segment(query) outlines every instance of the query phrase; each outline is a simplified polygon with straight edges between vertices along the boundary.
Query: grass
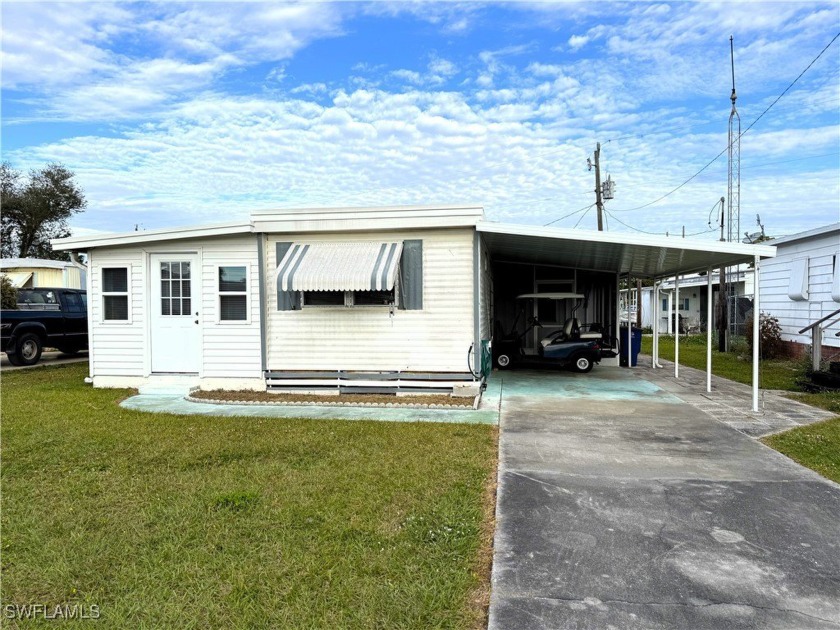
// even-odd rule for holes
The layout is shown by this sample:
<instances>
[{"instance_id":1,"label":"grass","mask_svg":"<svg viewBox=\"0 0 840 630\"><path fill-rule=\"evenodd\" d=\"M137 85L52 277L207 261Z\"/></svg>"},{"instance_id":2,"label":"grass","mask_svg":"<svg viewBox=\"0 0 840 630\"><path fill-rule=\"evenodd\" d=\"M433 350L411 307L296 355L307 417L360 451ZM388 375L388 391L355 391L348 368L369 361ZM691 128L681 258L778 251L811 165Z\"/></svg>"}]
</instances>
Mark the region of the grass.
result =
<instances>
[{"instance_id":1,"label":"grass","mask_svg":"<svg viewBox=\"0 0 840 630\"><path fill-rule=\"evenodd\" d=\"M840 484L840 416L827 421L797 428L775 435L764 438L763 442L801 464L816 471L823 476Z\"/></svg>"},{"instance_id":2,"label":"grass","mask_svg":"<svg viewBox=\"0 0 840 630\"><path fill-rule=\"evenodd\" d=\"M764 360L760 362L759 380L761 389L787 390L789 398L840 414L840 393L806 393L801 390L797 381L805 376L808 367L804 361L780 360ZM712 357L712 371L715 375L746 384L752 384L752 360L735 352L721 353L713 346ZM706 370L706 335L693 335L680 338L680 364L702 370ZM673 336L660 336L660 357L670 361L674 360L675 345ZM652 351L652 336L644 336L642 340L642 352L649 355Z\"/></svg>"},{"instance_id":3,"label":"grass","mask_svg":"<svg viewBox=\"0 0 840 630\"><path fill-rule=\"evenodd\" d=\"M804 374L804 365L801 361L778 360L763 360L760 365L760 386L765 389L799 391L795 380ZM713 345L712 358L712 370L715 375L746 384L752 384L752 367L751 358L741 356L736 352L720 353ZM702 370L706 370L706 335L680 336L680 364ZM660 336L660 358L673 361L675 352L674 336ZM642 340L642 352L649 355L652 351L652 336L644 336Z\"/></svg>"},{"instance_id":4,"label":"grass","mask_svg":"<svg viewBox=\"0 0 840 630\"><path fill-rule=\"evenodd\" d=\"M128 391L95 390L82 383L86 367L82 364L3 374L2 395L2 600L4 604L98 604L104 628L255 628L470 628L483 626L488 593L496 439L496 427L472 425L226 418L139 413L116 406Z\"/></svg>"}]
</instances>

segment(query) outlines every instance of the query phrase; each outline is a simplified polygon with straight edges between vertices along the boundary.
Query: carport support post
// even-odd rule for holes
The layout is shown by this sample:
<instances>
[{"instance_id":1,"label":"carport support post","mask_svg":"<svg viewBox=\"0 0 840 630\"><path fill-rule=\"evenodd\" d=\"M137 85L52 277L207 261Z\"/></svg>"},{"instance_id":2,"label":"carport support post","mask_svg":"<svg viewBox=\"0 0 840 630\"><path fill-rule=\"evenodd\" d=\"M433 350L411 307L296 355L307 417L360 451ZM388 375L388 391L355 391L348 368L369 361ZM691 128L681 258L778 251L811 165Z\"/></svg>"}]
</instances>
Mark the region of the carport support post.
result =
<instances>
[{"instance_id":1,"label":"carport support post","mask_svg":"<svg viewBox=\"0 0 840 630\"><path fill-rule=\"evenodd\" d=\"M712 273L712 268L707 269L707 337L706 360L706 386L707 392L711 392L712 356L712 328L713 324L712 313L712 300L713 296Z\"/></svg>"},{"instance_id":2,"label":"carport support post","mask_svg":"<svg viewBox=\"0 0 840 630\"><path fill-rule=\"evenodd\" d=\"M679 339L680 335L679 324L679 273L675 277L674 301L676 306L675 310L676 316L674 317L675 321L675 346L674 369L674 374L675 378L679 378Z\"/></svg>"},{"instance_id":3,"label":"carport support post","mask_svg":"<svg viewBox=\"0 0 840 630\"><path fill-rule=\"evenodd\" d=\"M632 284L630 275L628 273L627 280L627 290L625 304L626 305L628 330L627 335L627 356L628 368L632 368L632 324L630 314L630 308L631 286Z\"/></svg>"},{"instance_id":4,"label":"carport support post","mask_svg":"<svg viewBox=\"0 0 840 630\"><path fill-rule=\"evenodd\" d=\"M658 320L659 318L658 311L658 287L656 279L654 277L651 293L653 304L651 309L652 321L652 369L656 369L657 365Z\"/></svg>"},{"instance_id":5,"label":"carport support post","mask_svg":"<svg viewBox=\"0 0 840 630\"><path fill-rule=\"evenodd\" d=\"M760 319L760 269L759 271L760 259L759 255L754 257L754 289L753 322L752 381L753 389L753 401L752 408L753 412L758 412L759 396L759 369Z\"/></svg>"}]
</instances>

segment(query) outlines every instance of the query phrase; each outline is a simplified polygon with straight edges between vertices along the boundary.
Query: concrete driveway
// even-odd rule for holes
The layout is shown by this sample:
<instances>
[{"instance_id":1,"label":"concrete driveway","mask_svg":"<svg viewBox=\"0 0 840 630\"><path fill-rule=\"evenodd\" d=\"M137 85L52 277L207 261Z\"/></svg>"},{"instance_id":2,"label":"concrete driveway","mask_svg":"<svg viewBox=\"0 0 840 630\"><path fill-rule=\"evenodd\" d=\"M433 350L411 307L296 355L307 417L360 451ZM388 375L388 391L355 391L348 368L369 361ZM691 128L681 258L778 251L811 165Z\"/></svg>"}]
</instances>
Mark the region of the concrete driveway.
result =
<instances>
[{"instance_id":1,"label":"concrete driveway","mask_svg":"<svg viewBox=\"0 0 840 630\"><path fill-rule=\"evenodd\" d=\"M597 369L587 376L561 372L503 374L498 502L490 617L490 629L555 628L840 628L840 488L717 419L645 377L645 370Z\"/></svg>"},{"instance_id":2,"label":"concrete driveway","mask_svg":"<svg viewBox=\"0 0 840 630\"><path fill-rule=\"evenodd\" d=\"M0 354L0 367L4 372L10 370L31 369L45 366L66 364L70 363L87 362L88 358L87 352L83 352L76 355L67 355L58 351L44 351L39 362L33 366L12 366L5 353Z\"/></svg>"}]
</instances>

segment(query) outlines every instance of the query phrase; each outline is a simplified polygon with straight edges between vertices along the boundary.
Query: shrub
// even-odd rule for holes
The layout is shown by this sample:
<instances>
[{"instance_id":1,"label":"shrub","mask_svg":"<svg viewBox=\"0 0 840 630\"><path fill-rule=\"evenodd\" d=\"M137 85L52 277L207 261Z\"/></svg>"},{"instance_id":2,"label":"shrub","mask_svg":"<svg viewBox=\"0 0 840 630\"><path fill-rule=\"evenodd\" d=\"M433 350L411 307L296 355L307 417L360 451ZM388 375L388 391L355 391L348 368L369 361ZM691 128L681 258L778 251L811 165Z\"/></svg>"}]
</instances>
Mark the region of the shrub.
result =
<instances>
[{"instance_id":1,"label":"shrub","mask_svg":"<svg viewBox=\"0 0 840 630\"><path fill-rule=\"evenodd\" d=\"M0 307L3 309L17 309L17 289L12 284L8 277L4 275L0 275L0 303L1 301Z\"/></svg>"},{"instance_id":2,"label":"shrub","mask_svg":"<svg viewBox=\"0 0 840 630\"><path fill-rule=\"evenodd\" d=\"M781 336L781 328L777 318L762 312L759 316L759 354L762 359L773 359L782 357L784 354L784 345ZM751 333L753 325L752 314L747 317L745 324L746 330ZM752 352L753 339L752 334L747 334L747 342L750 352Z\"/></svg>"}]
</instances>

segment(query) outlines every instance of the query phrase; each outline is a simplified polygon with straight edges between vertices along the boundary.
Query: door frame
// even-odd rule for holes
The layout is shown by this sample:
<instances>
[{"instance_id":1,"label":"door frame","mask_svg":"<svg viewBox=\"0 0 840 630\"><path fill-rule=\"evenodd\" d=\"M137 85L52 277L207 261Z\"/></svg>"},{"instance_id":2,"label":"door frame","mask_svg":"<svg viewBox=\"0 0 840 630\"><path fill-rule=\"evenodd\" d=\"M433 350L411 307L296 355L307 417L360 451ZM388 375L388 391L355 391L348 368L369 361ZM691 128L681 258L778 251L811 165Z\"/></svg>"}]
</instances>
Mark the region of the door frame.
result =
<instances>
[{"instance_id":1,"label":"door frame","mask_svg":"<svg viewBox=\"0 0 840 630\"><path fill-rule=\"evenodd\" d=\"M143 249L144 290L145 294L142 298L145 310L144 342L145 346L144 361L144 371L146 376L165 375L170 373L152 371L152 309L156 306L152 304L152 284L154 277L151 267L151 255L196 256L199 272L197 286L200 298L199 322L198 326L199 336L203 343L205 319L203 304L203 251L201 247L196 247L180 249L163 246L161 247L151 247ZM200 357L199 368L197 374L198 378L204 378L204 358L202 353Z\"/></svg>"}]
</instances>

